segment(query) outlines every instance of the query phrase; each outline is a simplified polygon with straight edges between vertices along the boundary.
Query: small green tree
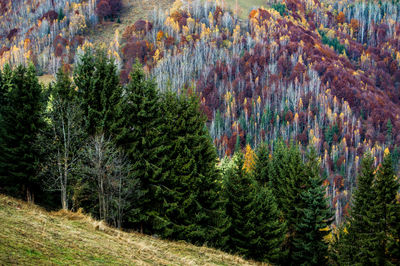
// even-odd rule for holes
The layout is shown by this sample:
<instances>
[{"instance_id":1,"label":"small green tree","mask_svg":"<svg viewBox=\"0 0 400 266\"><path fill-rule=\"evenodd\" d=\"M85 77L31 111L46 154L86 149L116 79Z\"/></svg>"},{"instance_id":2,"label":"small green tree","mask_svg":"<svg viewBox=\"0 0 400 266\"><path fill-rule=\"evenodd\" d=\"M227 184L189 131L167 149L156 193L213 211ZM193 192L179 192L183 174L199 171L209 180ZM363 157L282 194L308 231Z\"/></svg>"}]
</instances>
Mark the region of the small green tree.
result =
<instances>
[{"instance_id":1,"label":"small green tree","mask_svg":"<svg viewBox=\"0 0 400 266\"><path fill-rule=\"evenodd\" d=\"M380 265L388 264L398 262L400 258L399 249L399 228L400 206L396 198L399 190L399 183L395 175L392 164L392 160L389 151L386 150L384 159L376 174L376 178L374 184L374 188L376 195L376 199L374 202L372 212L376 222L374 225L376 233L376 239L377 243L375 252L373 262Z\"/></svg>"},{"instance_id":2,"label":"small green tree","mask_svg":"<svg viewBox=\"0 0 400 266\"><path fill-rule=\"evenodd\" d=\"M229 219L229 226L226 232L228 237L225 249L231 252L238 253L244 255L248 255L251 247L250 240L255 236L255 232L248 220L252 211L255 185L249 174L243 169L244 157L242 153L236 153L233 158L234 162L234 166L228 169L224 177L224 188L223 192L226 200L226 213Z\"/></svg>"},{"instance_id":3,"label":"small green tree","mask_svg":"<svg viewBox=\"0 0 400 266\"><path fill-rule=\"evenodd\" d=\"M372 186L375 178L375 168L373 165L373 159L370 154L366 154L361 163L361 170L357 180L357 188L352 196L352 207L350 210L350 217L347 222L346 229L347 233L344 232L339 242L339 263L352 264L358 263L367 264L372 264L373 251L376 247L376 240L374 237L374 233L375 227L373 222L372 205L371 203L376 201L376 194Z\"/></svg>"},{"instance_id":4,"label":"small green tree","mask_svg":"<svg viewBox=\"0 0 400 266\"><path fill-rule=\"evenodd\" d=\"M280 219L279 213L275 199L270 188L259 186L254 197L249 221L254 229L255 234L251 240L250 238L250 247L248 255L251 258L260 261L275 263L278 263L281 259L285 257L287 252L283 248L283 244L286 232L286 223Z\"/></svg>"},{"instance_id":5,"label":"small green tree","mask_svg":"<svg viewBox=\"0 0 400 266\"><path fill-rule=\"evenodd\" d=\"M270 169L271 165L271 161L269 157L269 152L267 144L263 143L257 147L256 152L256 156L254 173L254 177L257 182L261 185L269 185L270 180L270 176L269 176L271 171Z\"/></svg>"},{"instance_id":6,"label":"small green tree","mask_svg":"<svg viewBox=\"0 0 400 266\"><path fill-rule=\"evenodd\" d=\"M315 153L316 152L311 151L307 164L306 173L310 180L309 188L300 193L300 197L305 206L298 208L299 214L298 223L295 224L295 231L296 233L293 239L293 243L294 247L293 251L292 262L297 265L301 264L308 265L324 265L327 263L328 253L328 245L323 238L330 233L330 226L333 216L326 198L322 180L319 174L319 167Z\"/></svg>"},{"instance_id":7,"label":"small green tree","mask_svg":"<svg viewBox=\"0 0 400 266\"><path fill-rule=\"evenodd\" d=\"M55 85L49 87L50 93L50 104L47 113L51 130L50 136L45 139L45 144L47 156L45 165L42 170L45 171L45 188L51 191L60 191L61 197L61 205L63 209L67 209L70 201L71 188L71 184L73 177L73 173L76 172L77 166L79 160L80 150L85 140L85 133L82 127L83 121L83 113L81 109L81 104L77 97L77 93L73 87L72 82L67 73L66 74L61 67L57 73Z\"/></svg>"}]
</instances>

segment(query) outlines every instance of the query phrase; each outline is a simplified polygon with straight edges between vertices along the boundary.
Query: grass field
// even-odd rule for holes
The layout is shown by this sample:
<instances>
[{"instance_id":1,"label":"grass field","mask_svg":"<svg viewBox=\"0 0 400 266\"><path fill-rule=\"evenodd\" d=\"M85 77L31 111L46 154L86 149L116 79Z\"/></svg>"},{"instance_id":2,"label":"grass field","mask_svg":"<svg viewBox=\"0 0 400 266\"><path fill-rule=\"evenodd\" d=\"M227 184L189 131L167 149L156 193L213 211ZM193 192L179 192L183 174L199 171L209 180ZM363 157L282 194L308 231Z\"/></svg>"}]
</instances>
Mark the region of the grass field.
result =
<instances>
[{"instance_id":1,"label":"grass field","mask_svg":"<svg viewBox=\"0 0 400 266\"><path fill-rule=\"evenodd\" d=\"M127 26L134 24L137 20L142 19L146 19L149 13L154 9L158 9L167 10L172 4L175 0L159 0L155 1L151 0L123 0L123 9L121 13L120 18L121 23L111 22L107 22L101 23L97 25L91 30L87 36L94 44L98 46L99 44L104 43L107 45L113 40L115 31L117 28L119 31L121 35Z\"/></svg>"},{"instance_id":2,"label":"grass field","mask_svg":"<svg viewBox=\"0 0 400 266\"><path fill-rule=\"evenodd\" d=\"M66 212L57 212L49 213L34 205L30 205L0 194L0 265L52 265L56 264L69 265L99 265L103 264L124 265L249 265L254 264L239 257L230 255L216 250L204 247L198 247L181 242L171 242L136 233L127 233L113 229L80 213Z\"/></svg>"},{"instance_id":3,"label":"grass field","mask_svg":"<svg viewBox=\"0 0 400 266\"><path fill-rule=\"evenodd\" d=\"M238 13L239 17L243 18L247 18L249 12L253 7L257 7L266 6L267 1L265 0L224 0L226 6L230 8L231 10L235 12L236 10L236 4L237 2Z\"/></svg>"}]
</instances>

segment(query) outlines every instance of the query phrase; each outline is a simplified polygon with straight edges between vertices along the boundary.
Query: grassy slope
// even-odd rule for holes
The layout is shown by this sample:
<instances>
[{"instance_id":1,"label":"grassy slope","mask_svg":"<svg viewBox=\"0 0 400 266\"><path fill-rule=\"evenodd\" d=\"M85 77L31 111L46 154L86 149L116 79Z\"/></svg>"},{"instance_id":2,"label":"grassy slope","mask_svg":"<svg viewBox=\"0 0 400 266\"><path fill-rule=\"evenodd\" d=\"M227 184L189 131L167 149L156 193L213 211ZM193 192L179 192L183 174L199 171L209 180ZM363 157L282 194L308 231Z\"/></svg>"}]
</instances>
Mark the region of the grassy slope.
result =
<instances>
[{"instance_id":1,"label":"grassy slope","mask_svg":"<svg viewBox=\"0 0 400 266\"><path fill-rule=\"evenodd\" d=\"M123 0L123 9L120 18L121 23L111 22L106 22L98 24L95 28L90 31L87 37L93 42L97 45L99 45L103 43L108 44L113 40L116 28L122 34L127 26L134 24L137 20L142 19L147 19L148 14L154 9L168 10L174 1L175 0L159 0L155 1L151 0Z\"/></svg>"},{"instance_id":2,"label":"grassy slope","mask_svg":"<svg viewBox=\"0 0 400 266\"><path fill-rule=\"evenodd\" d=\"M108 227L80 213L64 212L57 212L49 213L34 205L30 205L0 194L0 265L9 264L28 264L32 265L47 264L85 264L96 265L100 264L139 265L243 265L248 265L252 263L235 256L229 255L220 251L204 247L198 247L181 242L171 242L136 233L126 233Z\"/></svg>"},{"instance_id":3,"label":"grassy slope","mask_svg":"<svg viewBox=\"0 0 400 266\"><path fill-rule=\"evenodd\" d=\"M266 6L267 1L265 0L224 0L225 5L230 8L233 12L236 12L236 8L238 9L239 18L246 19L248 15L251 8L256 7ZM236 6L236 2L237 4L237 8Z\"/></svg>"}]
</instances>

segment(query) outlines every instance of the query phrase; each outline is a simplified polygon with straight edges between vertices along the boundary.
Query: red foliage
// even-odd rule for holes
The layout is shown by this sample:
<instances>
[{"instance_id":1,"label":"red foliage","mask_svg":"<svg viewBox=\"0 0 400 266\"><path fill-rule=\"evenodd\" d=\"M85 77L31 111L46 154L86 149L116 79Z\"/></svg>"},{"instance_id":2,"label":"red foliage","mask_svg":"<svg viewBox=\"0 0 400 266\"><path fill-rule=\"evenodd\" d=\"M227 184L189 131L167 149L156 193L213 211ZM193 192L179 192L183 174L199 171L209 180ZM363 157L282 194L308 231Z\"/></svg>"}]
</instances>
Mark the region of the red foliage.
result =
<instances>
[{"instance_id":1,"label":"red foliage","mask_svg":"<svg viewBox=\"0 0 400 266\"><path fill-rule=\"evenodd\" d=\"M58 43L57 47L56 47L54 52L56 57L58 57L62 56L64 49L62 45L60 44L62 43Z\"/></svg>"},{"instance_id":2,"label":"red foliage","mask_svg":"<svg viewBox=\"0 0 400 266\"><path fill-rule=\"evenodd\" d=\"M135 22L133 26L133 30L138 33L146 33L152 30L153 26L151 22L145 21L143 20L139 20Z\"/></svg>"},{"instance_id":3,"label":"red foliage","mask_svg":"<svg viewBox=\"0 0 400 266\"><path fill-rule=\"evenodd\" d=\"M98 1L96 9L96 14L97 12L98 16L102 18L107 17L111 15L111 8L108 0L101 0L99 1Z\"/></svg>"},{"instance_id":4,"label":"red foliage","mask_svg":"<svg viewBox=\"0 0 400 266\"><path fill-rule=\"evenodd\" d=\"M43 20L45 18L51 23L53 23L58 17L58 13L53 10L52 10L50 11L49 11L44 14L43 15L40 19L41 20Z\"/></svg>"},{"instance_id":5,"label":"red foliage","mask_svg":"<svg viewBox=\"0 0 400 266\"><path fill-rule=\"evenodd\" d=\"M97 2L96 13L97 13L99 17L104 18L109 17L113 18L118 16L122 9L122 0L97 0Z\"/></svg>"},{"instance_id":6,"label":"red foliage","mask_svg":"<svg viewBox=\"0 0 400 266\"><path fill-rule=\"evenodd\" d=\"M4 53L4 52L8 51L11 49L5 46L1 48L0 51L0 58Z\"/></svg>"},{"instance_id":7,"label":"red foliage","mask_svg":"<svg viewBox=\"0 0 400 266\"><path fill-rule=\"evenodd\" d=\"M19 30L20 29L15 28L11 30L10 31L7 36L7 39L10 41L18 34Z\"/></svg>"}]
</instances>

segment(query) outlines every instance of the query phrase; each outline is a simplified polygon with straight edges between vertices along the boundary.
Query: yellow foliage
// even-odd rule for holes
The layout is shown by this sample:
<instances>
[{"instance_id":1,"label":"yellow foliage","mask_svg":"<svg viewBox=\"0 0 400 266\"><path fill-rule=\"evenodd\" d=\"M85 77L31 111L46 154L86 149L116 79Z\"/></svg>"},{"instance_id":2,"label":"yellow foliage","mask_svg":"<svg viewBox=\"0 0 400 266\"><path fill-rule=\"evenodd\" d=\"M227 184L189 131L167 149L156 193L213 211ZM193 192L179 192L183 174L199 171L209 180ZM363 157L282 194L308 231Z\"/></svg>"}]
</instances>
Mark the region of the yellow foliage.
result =
<instances>
[{"instance_id":1,"label":"yellow foliage","mask_svg":"<svg viewBox=\"0 0 400 266\"><path fill-rule=\"evenodd\" d=\"M250 146L251 145L247 144L246 149L245 156L245 160L243 165L243 169L248 173L253 171L255 166L255 163L256 155L254 151Z\"/></svg>"},{"instance_id":2,"label":"yellow foliage","mask_svg":"<svg viewBox=\"0 0 400 266\"><path fill-rule=\"evenodd\" d=\"M387 147L384 151L384 155L386 156L390 154L390 152L388 148Z\"/></svg>"}]
</instances>

